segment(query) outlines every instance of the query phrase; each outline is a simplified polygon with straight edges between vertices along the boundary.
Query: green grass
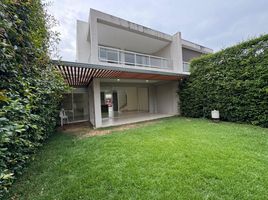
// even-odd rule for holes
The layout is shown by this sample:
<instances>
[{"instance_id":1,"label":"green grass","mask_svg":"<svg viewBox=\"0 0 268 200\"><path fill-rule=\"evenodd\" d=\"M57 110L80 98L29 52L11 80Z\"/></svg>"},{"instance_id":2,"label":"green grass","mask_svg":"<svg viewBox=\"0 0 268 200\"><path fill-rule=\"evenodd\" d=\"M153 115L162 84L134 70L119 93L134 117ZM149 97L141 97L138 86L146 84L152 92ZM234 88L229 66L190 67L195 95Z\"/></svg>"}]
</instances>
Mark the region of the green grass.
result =
<instances>
[{"instance_id":1,"label":"green grass","mask_svg":"<svg viewBox=\"0 0 268 200\"><path fill-rule=\"evenodd\" d=\"M36 156L36 160L32 162L23 175L15 183L11 191L11 196L15 196L19 199L41 200L58 199L65 200L84 199L206 199L267 199L268 183L268 129L246 125L222 122L217 124L206 120L180 118L170 118L156 123L107 135L80 139L77 137L59 133L52 137Z\"/></svg>"}]
</instances>

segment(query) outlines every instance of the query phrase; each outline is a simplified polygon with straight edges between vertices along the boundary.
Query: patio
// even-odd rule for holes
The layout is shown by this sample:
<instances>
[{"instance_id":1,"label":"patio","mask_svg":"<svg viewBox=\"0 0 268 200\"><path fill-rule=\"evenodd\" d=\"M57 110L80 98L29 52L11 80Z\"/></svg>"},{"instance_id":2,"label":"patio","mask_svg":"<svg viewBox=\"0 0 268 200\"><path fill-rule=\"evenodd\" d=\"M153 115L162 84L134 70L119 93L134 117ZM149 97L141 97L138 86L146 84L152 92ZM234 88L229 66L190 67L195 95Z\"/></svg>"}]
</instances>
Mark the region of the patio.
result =
<instances>
[{"instance_id":1,"label":"patio","mask_svg":"<svg viewBox=\"0 0 268 200\"><path fill-rule=\"evenodd\" d=\"M106 127L122 125L127 124L140 122L145 121L149 121L158 119L163 118L174 116L175 115L169 114L150 113L146 112L124 112L120 113L118 112L114 112L113 117L103 117L102 120L102 127Z\"/></svg>"}]
</instances>

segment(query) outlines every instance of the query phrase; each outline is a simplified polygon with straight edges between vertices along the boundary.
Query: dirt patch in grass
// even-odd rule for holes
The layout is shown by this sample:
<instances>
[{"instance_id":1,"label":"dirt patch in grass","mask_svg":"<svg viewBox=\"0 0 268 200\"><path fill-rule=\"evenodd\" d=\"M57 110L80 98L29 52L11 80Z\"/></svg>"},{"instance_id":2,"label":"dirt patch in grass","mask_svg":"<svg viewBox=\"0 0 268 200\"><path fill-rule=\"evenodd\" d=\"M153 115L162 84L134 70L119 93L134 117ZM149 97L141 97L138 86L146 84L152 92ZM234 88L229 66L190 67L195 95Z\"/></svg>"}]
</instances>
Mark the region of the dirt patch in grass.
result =
<instances>
[{"instance_id":1,"label":"dirt patch in grass","mask_svg":"<svg viewBox=\"0 0 268 200\"><path fill-rule=\"evenodd\" d=\"M128 124L119 126L96 129L93 129L92 125L88 122L74 124L70 124L66 125L63 127L59 127L58 130L59 131L66 134L69 134L77 136L81 138L96 136L109 134L115 131L122 131L126 130L140 127L145 126L156 123L158 123L161 121L159 120L151 120L153 121L141 122L132 124Z\"/></svg>"}]
</instances>

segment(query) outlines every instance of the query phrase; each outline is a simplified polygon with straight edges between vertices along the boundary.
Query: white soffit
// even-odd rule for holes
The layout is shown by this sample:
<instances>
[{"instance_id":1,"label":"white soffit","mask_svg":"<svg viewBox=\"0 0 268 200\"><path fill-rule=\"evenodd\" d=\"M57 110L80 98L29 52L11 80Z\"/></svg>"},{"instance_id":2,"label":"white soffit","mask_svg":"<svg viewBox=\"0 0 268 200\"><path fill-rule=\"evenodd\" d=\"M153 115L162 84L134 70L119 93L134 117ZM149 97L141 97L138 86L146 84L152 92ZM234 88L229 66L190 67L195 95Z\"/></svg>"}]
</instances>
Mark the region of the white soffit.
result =
<instances>
[{"instance_id":1,"label":"white soffit","mask_svg":"<svg viewBox=\"0 0 268 200\"><path fill-rule=\"evenodd\" d=\"M169 44L169 42L151 37L145 36L147 35L140 34L123 29L122 29L108 25L98 22L98 43L101 45L117 48L119 48L125 50L137 52L147 54L151 54L155 53L163 48Z\"/></svg>"}]
</instances>

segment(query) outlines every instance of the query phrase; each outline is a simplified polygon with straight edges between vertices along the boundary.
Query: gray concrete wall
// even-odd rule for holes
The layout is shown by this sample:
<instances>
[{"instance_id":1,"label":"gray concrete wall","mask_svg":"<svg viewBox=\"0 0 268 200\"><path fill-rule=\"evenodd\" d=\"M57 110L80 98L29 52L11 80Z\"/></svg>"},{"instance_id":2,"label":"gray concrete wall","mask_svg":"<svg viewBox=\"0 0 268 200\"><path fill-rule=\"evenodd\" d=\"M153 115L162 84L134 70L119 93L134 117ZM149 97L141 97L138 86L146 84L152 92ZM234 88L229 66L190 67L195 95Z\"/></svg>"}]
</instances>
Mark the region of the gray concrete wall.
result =
<instances>
[{"instance_id":1,"label":"gray concrete wall","mask_svg":"<svg viewBox=\"0 0 268 200\"><path fill-rule=\"evenodd\" d=\"M172 36L171 50L170 49L171 54L171 58L173 63L173 68L174 72L178 73L183 72L183 68L182 53L181 35L181 33L179 32Z\"/></svg>"},{"instance_id":2,"label":"gray concrete wall","mask_svg":"<svg viewBox=\"0 0 268 200\"><path fill-rule=\"evenodd\" d=\"M168 59L171 59L170 48L170 44L168 45L160 50L160 51L154 53L153 55L161 57L164 57Z\"/></svg>"},{"instance_id":3,"label":"gray concrete wall","mask_svg":"<svg viewBox=\"0 0 268 200\"><path fill-rule=\"evenodd\" d=\"M76 60L77 62L88 63L90 62L90 43L87 39L87 35L88 33L89 27L88 23L83 21L77 20L76 41Z\"/></svg>"},{"instance_id":4,"label":"gray concrete wall","mask_svg":"<svg viewBox=\"0 0 268 200\"><path fill-rule=\"evenodd\" d=\"M202 53L188 49L184 48L182 48L182 58L184 62L190 62L190 60L194 58L199 57L204 54L202 54Z\"/></svg>"}]
</instances>

